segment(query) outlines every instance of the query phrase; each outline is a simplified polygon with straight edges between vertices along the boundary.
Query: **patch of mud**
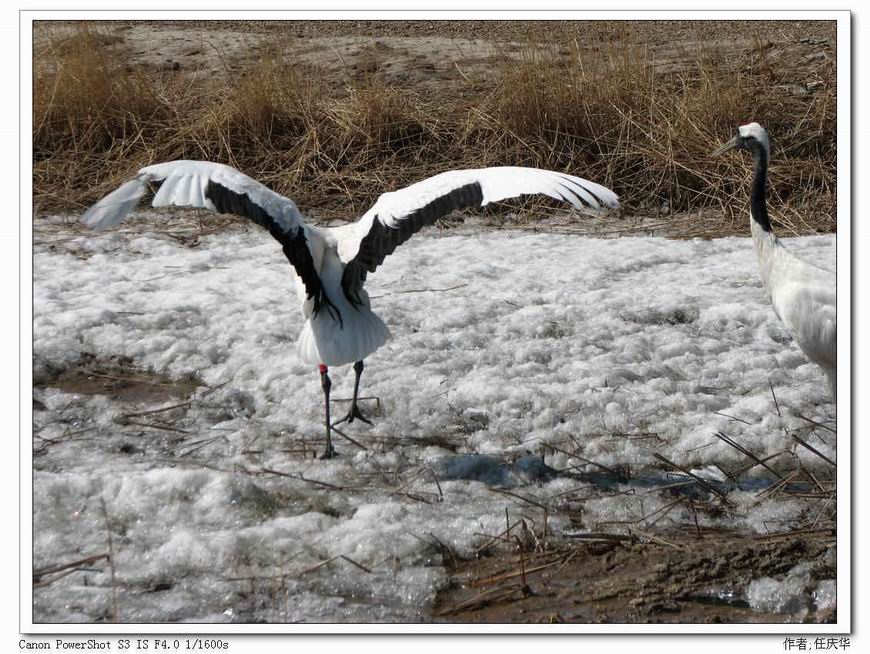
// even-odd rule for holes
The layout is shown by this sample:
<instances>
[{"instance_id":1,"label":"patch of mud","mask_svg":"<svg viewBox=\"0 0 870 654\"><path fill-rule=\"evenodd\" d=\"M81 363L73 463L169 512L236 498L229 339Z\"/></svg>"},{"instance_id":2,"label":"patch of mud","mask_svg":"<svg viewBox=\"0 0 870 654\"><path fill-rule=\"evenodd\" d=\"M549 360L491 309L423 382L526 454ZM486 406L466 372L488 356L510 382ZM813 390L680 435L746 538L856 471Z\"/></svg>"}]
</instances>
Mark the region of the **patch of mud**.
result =
<instances>
[{"instance_id":1,"label":"patch of mud","mask_svg":"<svg viewBox=\"0 0 870 654\"><path fill-rule=\"evenodd\" d=\"M67 393L82 395L106 395L112 399L124 402L149 403L163 402L172 399L187 398L204 385L202 381L192 376L179 379L173 379L159 373L136 368L132 360L126 357L115 357L105 360L86 354L77 365L63 370L51 371L40 379L34 379L34 388L54 388Z\"/></svg>"},{"instance_id":2,"label":"patch of mud","mask_svg":"<svg viewBox=\"0 0 870 654\"><path fill-rule=\"evenodd\" d=\"M826 580L836 576L836 544L833 530L771 536L741 538L722 534L702 535L701 540L660 538L650 539L604 535L578 545L562 544L542 553L506 553L456 564L451 572L448 586L438 594L432 610L433 619L439 622L506 623L824 623L836 621L836 611L823 602L818 606L810 601L799 611L791 613L752 610L746 589L758 578L784 579L795 566L803 564L813 572L811 586L822 588Z\"/></svg>"}]
</instances>

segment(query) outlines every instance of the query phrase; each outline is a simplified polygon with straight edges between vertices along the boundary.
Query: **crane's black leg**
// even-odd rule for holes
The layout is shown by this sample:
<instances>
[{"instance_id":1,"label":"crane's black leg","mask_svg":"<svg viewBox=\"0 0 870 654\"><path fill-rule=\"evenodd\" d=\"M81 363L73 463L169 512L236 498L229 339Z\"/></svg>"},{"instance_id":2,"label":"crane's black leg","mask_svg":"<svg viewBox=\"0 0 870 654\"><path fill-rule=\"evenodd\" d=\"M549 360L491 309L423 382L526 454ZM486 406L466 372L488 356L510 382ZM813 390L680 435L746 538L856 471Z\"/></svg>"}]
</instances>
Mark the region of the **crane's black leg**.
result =
<instances>
[{"instance_id":1,"label":"crane's black leg","mask_svg":"<svg viewBox=\"0 0 870 654\"><path fill-rule=\"evenodd\" d=\"M332 444L330 418L330 406L329 397L331 386L331 381L328 375L328 367L320 363L319 369L321 378L321 383L324 395L325 407L326 448L324 454L319 458L324 459L332 458L337 455Z\"/></svg>"},{"instance_id":2,"label":"crane's black leg","mask_svg":"<svg viewBox=\"0 0 870 654\"><path fill-rule=\"evenodd\" d=\"M346 422L351 423L356 419L371 425L371 421L364 416L359 409L357 404L360 380L364 367L363 361L361 360L354 363L355 380L353 396L350 408L346 416L334 423L336 425Z\"/></svg>"}]
</instances>

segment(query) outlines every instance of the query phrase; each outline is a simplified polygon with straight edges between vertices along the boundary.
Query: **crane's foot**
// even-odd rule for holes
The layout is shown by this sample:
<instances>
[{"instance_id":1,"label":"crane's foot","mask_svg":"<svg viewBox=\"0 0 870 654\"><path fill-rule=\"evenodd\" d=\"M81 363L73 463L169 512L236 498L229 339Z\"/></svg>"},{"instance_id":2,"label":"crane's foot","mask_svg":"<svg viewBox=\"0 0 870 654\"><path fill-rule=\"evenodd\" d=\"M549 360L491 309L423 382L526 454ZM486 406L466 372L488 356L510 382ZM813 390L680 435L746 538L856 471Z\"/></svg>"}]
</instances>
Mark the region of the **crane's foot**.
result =
<instances>
[{"instance_id":1,"label":"crane's foot","mask_svg":"<svg viewBox=\"0 0 870 654\"><path fill-rule=\"evenodd\" d=\"M356 402L353 402L348 412L345 416L334 423L330 426L334 427L345 422L349 424L353 423L357 419L371 426L373 424L360 410Z\"/></svg>"},{"instance_id":2,"label":"crane's foot","mask_svg":"<svg viewBox=\"0 0 870 654\"><path fill-rule=\"evenodd\" d=\"M318 458L322 460L327 460L332 459L338 456L337 452L330 444L325 451L324 454Z\"/></svg>"}]
</instances>

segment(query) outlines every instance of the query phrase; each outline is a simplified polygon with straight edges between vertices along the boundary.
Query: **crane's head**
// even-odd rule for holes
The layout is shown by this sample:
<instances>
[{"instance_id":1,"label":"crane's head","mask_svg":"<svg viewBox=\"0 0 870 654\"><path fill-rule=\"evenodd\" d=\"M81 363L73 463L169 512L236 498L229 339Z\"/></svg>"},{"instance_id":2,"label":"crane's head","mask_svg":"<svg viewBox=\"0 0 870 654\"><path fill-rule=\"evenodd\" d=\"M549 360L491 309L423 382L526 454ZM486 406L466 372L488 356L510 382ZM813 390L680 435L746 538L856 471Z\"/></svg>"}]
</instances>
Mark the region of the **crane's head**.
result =
<instances>
[{"instance_id":1,"label":"crane's head","mask_svg":"<svg viewBox=\"0 0 870 654\"><path fill-rule=\"evenodd\" d=\"M711 156L717 156L731 149L740 149L752 151L760 148L765 154L769 154L770 149L769 138L765 129L757 123L753 122L739 127L736 134L732 139L715 150Z\"/></svg>"}]
</instances>

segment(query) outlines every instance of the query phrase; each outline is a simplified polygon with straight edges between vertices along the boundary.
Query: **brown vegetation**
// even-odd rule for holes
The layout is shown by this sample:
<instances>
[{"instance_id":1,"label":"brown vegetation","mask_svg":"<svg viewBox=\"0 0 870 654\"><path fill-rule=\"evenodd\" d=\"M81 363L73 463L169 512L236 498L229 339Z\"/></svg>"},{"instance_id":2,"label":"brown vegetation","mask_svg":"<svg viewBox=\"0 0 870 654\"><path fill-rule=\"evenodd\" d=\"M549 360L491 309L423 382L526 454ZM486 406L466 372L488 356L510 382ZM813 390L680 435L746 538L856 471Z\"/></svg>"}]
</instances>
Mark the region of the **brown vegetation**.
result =
<instances>
[{"instance_id":1,"label":"brown vegetation","mask_svg":"<svg viewBox=\"0 0 870 654\"><path fill-rule=\"evenodd\" d=\"M717 209L719 233L743 233L749 164L737 155L713 160L708 154L741 123L758 120L771 131L774 150L770 189L781 229L795 233L836 230L836 69L830 44L773 44L762 41L730 58L714 43L680 51L680 66L657 60L649 48L636 43L526 44L501 53L490 77L463 76L464 82L441 90L398 84L384 75L377 57L349 84L339 85L316 67L299 61L289 38L274 34L254 63L235 72L194 80L177 74L171 66L158 71L144 67L110 30L85 25L74 31L59 32L34 54L34 199L37 211L82 209L145 164L174 159L205 159L229 163L295 199L301 206L340 211L349 217L365 209L378 194L449 168L501 165L539 166L578 174L614 188L629 213L656 214ZM808 59L807 51L820 48L825 56Z\"/></svg>"}]
</instances>

